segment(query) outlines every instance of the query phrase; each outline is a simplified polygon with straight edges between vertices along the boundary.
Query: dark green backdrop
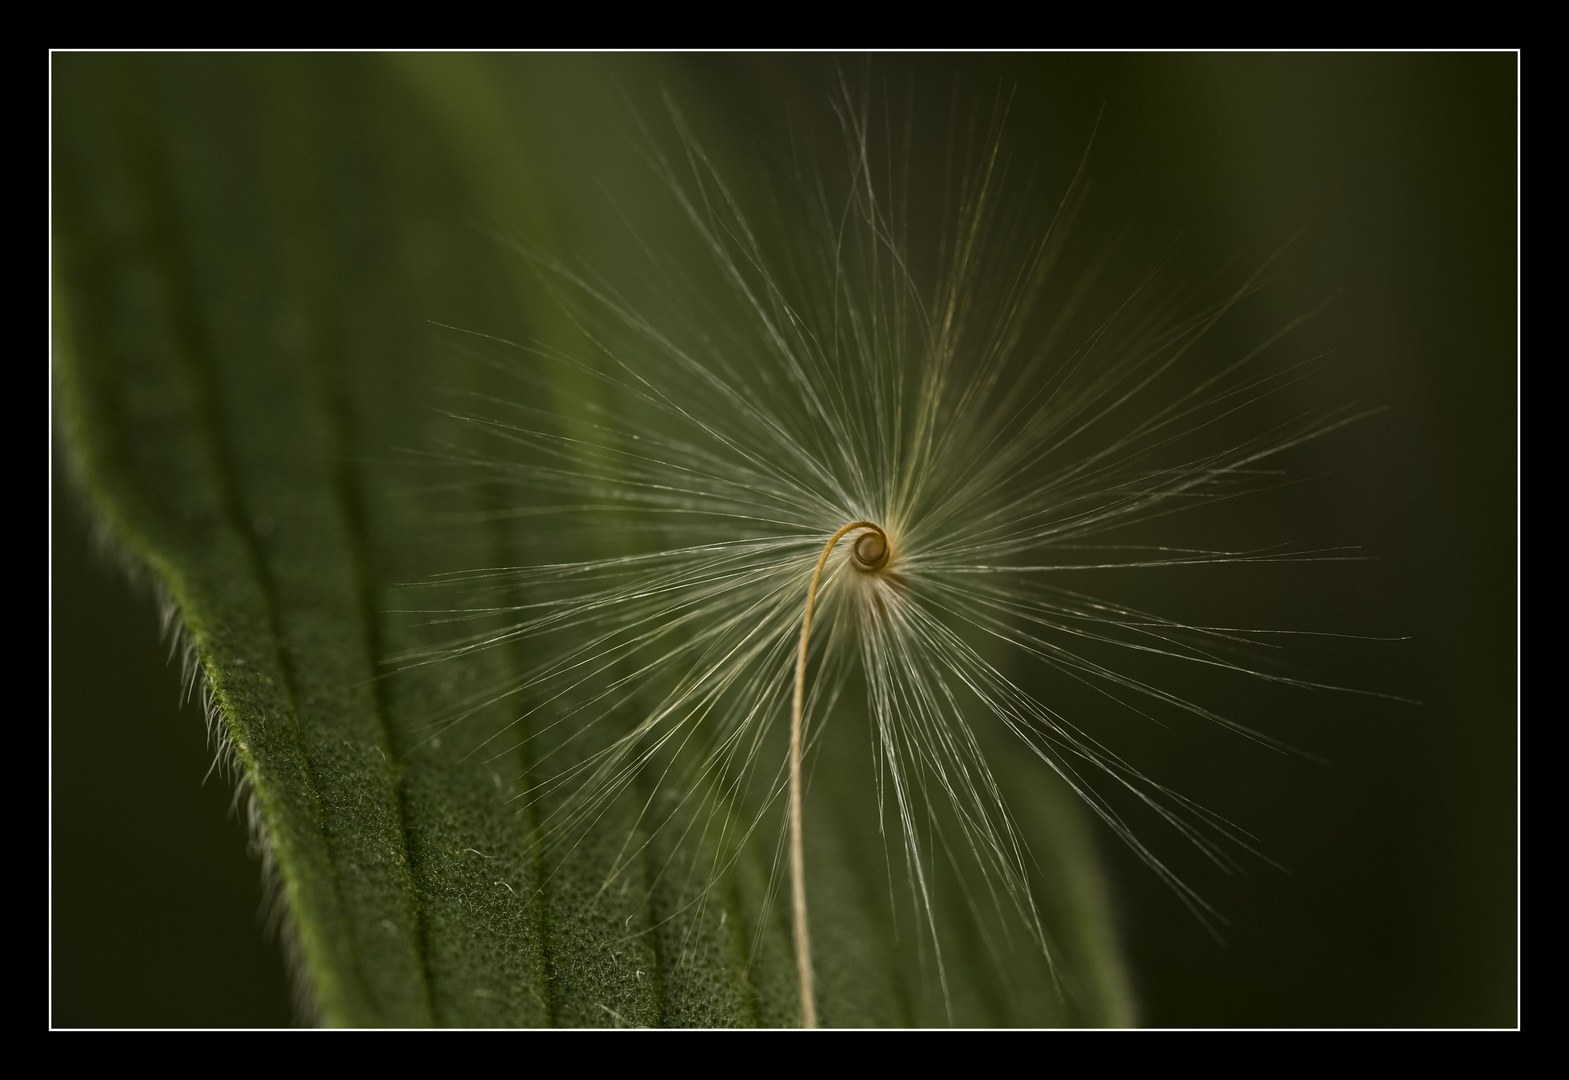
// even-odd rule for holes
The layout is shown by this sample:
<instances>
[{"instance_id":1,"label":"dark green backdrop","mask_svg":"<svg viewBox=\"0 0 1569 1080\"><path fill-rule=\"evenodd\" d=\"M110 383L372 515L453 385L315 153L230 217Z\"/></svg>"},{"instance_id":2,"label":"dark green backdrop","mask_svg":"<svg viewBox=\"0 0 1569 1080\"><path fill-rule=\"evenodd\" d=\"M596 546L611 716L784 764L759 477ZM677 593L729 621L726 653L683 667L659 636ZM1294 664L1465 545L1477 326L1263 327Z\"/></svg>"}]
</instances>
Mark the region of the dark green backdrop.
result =
<instances>
[{"instance_id":1,"label":"dark green backdrop","mask_svg":"<svg viewBox=\"0 0 1569 1080\"><path fill-rule=\"evenodd\" d=\"M1281 319L1337 293L1324 333L1335 350L1323 396L1389 408L1345 433L1318 460L1325 475L1275 523L1361 546L1372 562L1309 568L1270 598L1281 620L1412 639L1338 651L1325 678L1420 699L1419 708L1365 699L1317 698L1260 721L1328 762L1241 755L1220 732L1164 744L1161 778L1234 816L1290 874L1261 865L1245 879L1202 876L1197 885L1232 922L1218 945L1153 877L1113 843L1106 844L1145 1022L1152 1025L1513 1025L1517 1015L1517 56L1508 54L1190 55L879 58L873 73L943 109L953 86L968 94L1014 88L1010 130L1016 145L1058 150L1048 171L1073 165L1095 122L1093 206L1104 221L1134 219L1136 241L1157 251L1174 238L1186 262L1211 267L1230 255L1253 260L1300 232L1281 275ZM291 1014L282 962L259 928L257 875L222 779L203 779L210 761L198 708L177 709L179 686L150 598L90 547L84 516L54 467L51 491L51 1022L56 1025L286 1025ZM767 142L789 109L819 113L835 66L821 57L702 56L668 60L685 85L713 92L714 109Z\"/></svg>"}]
</instances>

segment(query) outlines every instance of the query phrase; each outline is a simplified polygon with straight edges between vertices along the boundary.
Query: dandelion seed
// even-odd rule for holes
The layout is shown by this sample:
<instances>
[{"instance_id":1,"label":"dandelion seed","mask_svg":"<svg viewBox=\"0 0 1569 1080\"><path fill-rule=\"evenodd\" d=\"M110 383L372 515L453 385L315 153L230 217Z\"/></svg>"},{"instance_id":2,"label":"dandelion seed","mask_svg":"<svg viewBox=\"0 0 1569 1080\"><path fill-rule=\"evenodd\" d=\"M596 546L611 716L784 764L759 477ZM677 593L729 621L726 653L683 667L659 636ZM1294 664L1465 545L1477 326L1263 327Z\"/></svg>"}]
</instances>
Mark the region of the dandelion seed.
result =
<instances>
[{"instance_id":1,"label":"dandelion seed","mask_svg":"<svg viewBox=\"0 0 1569 1080\"><path fill-rule=\"evenodd\" d=\"M1195 377L1197 350L1215 324L1258 285L1256 278L1194 312L1144 280L1099 309L1064 266L1064 240L1085 194L1077 179L1038 238L1019 248L1020 219L1005 209L999 111L978 142L986 148L959 186L953 223L937 243L931 282L913 269L904 214L877 167L868 99L846 93L838 104L850 152L848 193L836 199L821 178L804 177L801 242L767 240L672 107L679 157L648 156L711 261L715 290L671 297L658 319L591 274L529 249L523 253L580 310L597 356L566 356L519 344L526 361L498 360L530 392L454 411L507 448L503 457L452 448L442 459L506 484L515 498L498 515L570 521L579 543L616 543L620 551L454 574L445 583L481 594L442 617L506 622L400 661L430 664L526 640L531 662L505 686L484 688L434 723L431 737L495 701L527 702L491 749L526 740L536 747L528 804L544 808L540 828L549 851L566 851L645 775L671 797L645 796L619 860L631 859L662 829L708 857L701 879L718 881L743 845L767 841L768 822L786 804L774 882L788 862L802 1024L816 1025L802 817L811 813L803 766L849 685L864 682L879 805L891 819L904 889L923 922L945 1001L949 982L934 910L933 858L969 861L977 895L1012 917L1050 962L1054 951L1030 882L1030 856L977 735L977 724L999 724L1078 796L1203 919L1210 909L1132 830L1120 805L1143 806L1225 868L1246 836L1144 773L1093 734L1094 718L1074 718L1023 688L992 655L1009 652L1126 709L1176 709L1268 743L1269 737L1101 658L1107 649L1312 687L1233 658L1260 639L1251 631L1190 625L1090 595L1071 582L1107 570L1351 557L1348 552L1298 549L1227 550L1119 542L1134 527L1277 483L1273 459L1358 418L1348 409L1267 424L1238 439L1238 418L1302 375L1300 365L1263 362L1286 333ZM570 418L540 406L553 368L593 382L604 395ZM771 736L788 715L788 753L774 757Z\"/></svg>"}]
</instances>

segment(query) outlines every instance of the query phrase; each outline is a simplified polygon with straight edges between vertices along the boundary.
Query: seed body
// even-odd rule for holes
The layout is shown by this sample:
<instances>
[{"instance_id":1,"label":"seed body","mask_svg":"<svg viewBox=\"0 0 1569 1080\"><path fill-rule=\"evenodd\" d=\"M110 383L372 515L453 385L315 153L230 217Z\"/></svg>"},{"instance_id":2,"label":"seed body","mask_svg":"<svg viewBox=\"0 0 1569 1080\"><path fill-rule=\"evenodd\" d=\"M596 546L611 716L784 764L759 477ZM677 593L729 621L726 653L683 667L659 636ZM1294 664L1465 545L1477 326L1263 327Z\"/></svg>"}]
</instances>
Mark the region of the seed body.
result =
<instances>
[{"instance_id":1,"label":"seed body","mask_svg":"<svg viewBox=\"0 0 1569 1080\"><path fill-rule=\"evenodd\" d=\"M880 531L873 531L869 529L858 538L852 547L852 563L857 569L867 572L873 572L883 567L887 562L889 550L886 536Z\"/></svg>"}]
</instances>

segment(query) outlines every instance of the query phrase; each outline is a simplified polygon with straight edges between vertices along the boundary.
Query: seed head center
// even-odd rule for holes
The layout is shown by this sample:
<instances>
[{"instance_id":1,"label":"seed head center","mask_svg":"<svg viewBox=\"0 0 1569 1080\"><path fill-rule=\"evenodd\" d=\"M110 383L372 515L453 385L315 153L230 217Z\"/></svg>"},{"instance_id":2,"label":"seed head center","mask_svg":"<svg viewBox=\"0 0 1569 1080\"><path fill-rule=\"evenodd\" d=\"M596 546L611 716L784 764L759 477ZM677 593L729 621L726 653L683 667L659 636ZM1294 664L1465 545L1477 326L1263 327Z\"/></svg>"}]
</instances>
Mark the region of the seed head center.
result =
<instances>
[{"instance_id":1,"label":"seed head center","mask_svg":"<svg viewBox=\"0 0 1569 1080\"><path fill-rule=\"evenodd\" d=\"M883 567L888 560L889 548L886 536L880 529L868 529L859 536L852 546L852 563L856 568L865 572L873 572Z\"/></svg>"}]
</instances>

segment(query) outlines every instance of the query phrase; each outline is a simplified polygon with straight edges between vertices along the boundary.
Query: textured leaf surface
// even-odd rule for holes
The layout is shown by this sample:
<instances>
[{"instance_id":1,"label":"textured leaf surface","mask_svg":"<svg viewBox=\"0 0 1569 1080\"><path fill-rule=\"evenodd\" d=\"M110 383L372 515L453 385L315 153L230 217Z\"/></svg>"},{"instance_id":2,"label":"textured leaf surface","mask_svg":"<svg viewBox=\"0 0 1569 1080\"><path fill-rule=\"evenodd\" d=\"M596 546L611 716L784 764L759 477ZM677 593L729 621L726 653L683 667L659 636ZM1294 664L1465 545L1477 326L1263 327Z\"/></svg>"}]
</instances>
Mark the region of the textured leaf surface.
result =
<instances>
[{"instance_id":1,"label":"textured leaf surface","mask_svg":"<svg viewBox=\"0 0 1569 1080\"><path fill-rule=\"evenodd\" d=\"M634 874L605 883L633 821L617 810L562 860L541 855L535 818L509 802L531 774L526 749L475 752L517 709L501 701L434 737L432 726L468 688L527 660L520 649L488 651L467 665L434 665L387 679L388 660L422 643L424 631L399 614L404 584L457 565L506 565L507 533L481 514L454 528L454 500L483 500L483 491L413 486L395 451L466 436L440 418L444 392L516 393L515 384L434 344L431 323L469 328L580 355L585 333L492 233L515 235L598 266L613 260L594 172L636 164L627 96L653 90L655 72L634 64L559 59L57 56L54 69L54 335L63 424L83 484L118 538L172 593L263 813L287 904L322 1019L339 1025L790 1025L796 1013L786 914L768 899L771 848L754 843L698 910L683 890L682 853L654 837ZM1040 868L1042 902L1062 960L1057 983L1038 955L982 943L959 902L943 908L955 1022L974 1024L1126 1023L1132 1018L1090 843L1076 806L1033 775L1003 776ZM822 1016L831 1025L947 1023L918 934L890 920L883 840L852 723L831 735L809 804L809 842ZM593 389L557 381L551 409L584 409Z\"/></svg>"}]
</instances>

